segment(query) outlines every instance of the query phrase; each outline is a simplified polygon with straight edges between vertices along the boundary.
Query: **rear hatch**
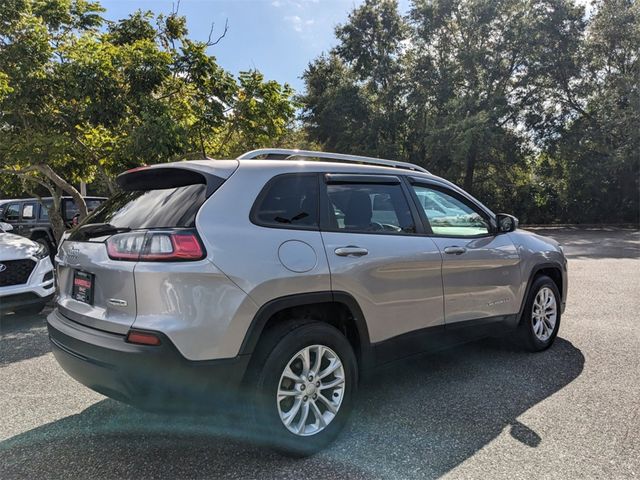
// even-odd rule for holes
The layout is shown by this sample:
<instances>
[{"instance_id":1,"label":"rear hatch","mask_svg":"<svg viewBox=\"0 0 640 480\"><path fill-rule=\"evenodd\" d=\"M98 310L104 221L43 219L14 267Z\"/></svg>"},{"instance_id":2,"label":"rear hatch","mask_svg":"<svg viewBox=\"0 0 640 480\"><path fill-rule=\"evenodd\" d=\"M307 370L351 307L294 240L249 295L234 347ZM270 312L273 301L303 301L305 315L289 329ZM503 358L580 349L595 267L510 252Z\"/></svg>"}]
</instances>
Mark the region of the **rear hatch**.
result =
<instances>
[{"instance_id":1,"label":"rear hatch","mask_svg":"<svg viewBox=\"0 0 640 480\"><path fill-rule=\"evenodd\" d=\"M134 272L136 264L141 261L168 262L202 259L206 254L195 229L196 215L203 204L237 168L237 161L196 161L145 167L126 172L117 178L122 191L103 204L80 225L74 229L60 247L56 260L59 283L58 307L61 314L78 323L108 332L126 334L135 320L137 311Z\"/></svg>"}]
</instances>

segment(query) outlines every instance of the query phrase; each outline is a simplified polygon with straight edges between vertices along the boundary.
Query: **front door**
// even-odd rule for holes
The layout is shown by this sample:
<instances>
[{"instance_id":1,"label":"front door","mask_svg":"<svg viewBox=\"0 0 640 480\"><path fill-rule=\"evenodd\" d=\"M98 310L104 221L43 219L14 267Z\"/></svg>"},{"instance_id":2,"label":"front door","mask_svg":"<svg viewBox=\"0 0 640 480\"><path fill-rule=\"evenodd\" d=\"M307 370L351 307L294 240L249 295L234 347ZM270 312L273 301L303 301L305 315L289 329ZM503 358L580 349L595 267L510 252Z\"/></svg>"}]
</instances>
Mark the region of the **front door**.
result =
<instances>
[{"instance_id":1,"label":"front door","mask_svg":"<svg viewBox=\"0 0 640 480\"><path fill-rule=\"evenodd\" d=\"M426 183L414 183L412 187L416 198L425 215L432 232L432 238L442 255L443 263L442 273L445 303L445 320L447 324L482 319L486 320L501 319L505 316L517 313L519 309L518 290L520 283L520 258L517 250L508 234L493 234L488 215L482 208L458 192L441 185Z\"/></svg>"},{"instance_id":2,"label":"front door","mask_svg":"<svg viewBox=\"0 0 640 480\"><path fill-rule=\"evenodd\" d=\"M322 214L321 229L331 274L332 290L348 292L354 296L366 318L370 339L374 343L428 327L442 326L444 322L441 271L442 258L437 246L430 238L420 235L409 205L408 191L396 176L378 175L331 175L324 176L324 190L321 194Z\"/></svg>"}]
</instances>

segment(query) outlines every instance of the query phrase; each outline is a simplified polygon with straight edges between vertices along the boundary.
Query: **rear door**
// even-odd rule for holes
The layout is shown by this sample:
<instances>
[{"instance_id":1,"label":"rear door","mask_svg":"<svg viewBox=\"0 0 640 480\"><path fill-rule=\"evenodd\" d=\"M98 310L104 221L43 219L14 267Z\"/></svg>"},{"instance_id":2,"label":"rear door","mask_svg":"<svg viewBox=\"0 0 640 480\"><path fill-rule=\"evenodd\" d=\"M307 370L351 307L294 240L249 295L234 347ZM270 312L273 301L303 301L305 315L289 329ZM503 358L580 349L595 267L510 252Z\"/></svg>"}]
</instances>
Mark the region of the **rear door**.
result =
<instances>
[{"instance_id":1,"label":"rear door","mask_svg":"<svg viewBox=\"0 0 640 480\"><path fill-rule=\"evenodd\" d=\"M441 254L432 239L422 236L416 221L416 212L408 200L408 191L397 176L379 175L355 175L329 174L324 176L324 191L321 196L322 234L331 272L332 291L345 291L355 297L366 319L371 341L375 343L424 328L443 325L443 299L441 273Z\"/></svg>"},{"instance_id":2,"label":"rear door","mask_svg":"<svg viewBox=\"0 0 640 480\"><path fill-rule=\"evenodd\" d=\"M118 333L126 333L135 320L137 312L134 271L139 257L135 254L128 255L143 244L148 235L194 229L196 215L203 203L224 180L212 175L213 181L197 173L192 176L180 174L183 169L164 167L162 173L155 169L150 173L139 171L129 176L121 185L125 190L103 204L78 227L61 246L56 259L60 290L58 302L59 311L72 320L102 330ZM166 244L162 242L152 242L151 248L165 248Z\"/></svg>"}]
</instances>

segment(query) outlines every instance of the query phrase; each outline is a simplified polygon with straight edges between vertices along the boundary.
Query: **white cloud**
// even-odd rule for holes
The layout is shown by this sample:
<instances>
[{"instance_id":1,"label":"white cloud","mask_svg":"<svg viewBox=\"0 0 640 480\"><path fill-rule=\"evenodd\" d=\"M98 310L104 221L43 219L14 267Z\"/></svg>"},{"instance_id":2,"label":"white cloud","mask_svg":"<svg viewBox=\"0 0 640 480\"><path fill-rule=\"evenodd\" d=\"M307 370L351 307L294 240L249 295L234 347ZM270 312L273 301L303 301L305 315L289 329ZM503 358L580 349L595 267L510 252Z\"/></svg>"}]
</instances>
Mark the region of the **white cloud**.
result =
<instances>
[{"instance_id":1,"label":"white cloud","mask_svg":"<svg viewBox=\"0 0 640 480\"><path fill-rule=\"evenodd\" d=\"M303 22L302 18L301 17L297 15L292 15L294 16L286 16L285 15L284 20L290 23L295 31L298 32L302 32Z\"/></svg>"},{"instance_id":2,"label":"white cloud","mask_svg":"<svg viewBox=\"0 0 640 480\"><path fill-rule=\"evenodd\" d=\"M318 4L320 0L272 0L271 5L276 8L284 7L288 6L293 7L300 9L304 9L306 5L311 4Z\"/></svg>"},{"instance_id":3,"label":"white cloud","mask_svg":"<svg viewBox=\"0 0 640 480\"><path fill-rule=\"evenodd\" d=\"M315 24L315 19L304 19L297 15L293 15L291 16L284 16L284 20L289 23L296 32L303 32L305 27L309 27Z\"/></svg>"}]
</instances>

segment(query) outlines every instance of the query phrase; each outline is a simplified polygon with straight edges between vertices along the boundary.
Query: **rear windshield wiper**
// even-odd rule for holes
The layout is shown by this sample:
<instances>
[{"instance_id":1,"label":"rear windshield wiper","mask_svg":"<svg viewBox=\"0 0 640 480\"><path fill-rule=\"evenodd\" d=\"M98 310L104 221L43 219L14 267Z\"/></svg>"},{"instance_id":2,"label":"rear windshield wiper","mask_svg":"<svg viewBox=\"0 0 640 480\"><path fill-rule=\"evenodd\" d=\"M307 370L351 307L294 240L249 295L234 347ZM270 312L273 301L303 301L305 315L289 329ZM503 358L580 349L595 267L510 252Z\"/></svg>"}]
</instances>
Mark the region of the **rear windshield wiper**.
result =
<instances>
[{"instance_id":1,"label":"rear windshield wiper","mask_svg":"<svg viewBox=\"0 0 640 480\"><path fill-rule=\"evenodd\" d=\"M132 228L126 227L119 227L106 223L100 223L96 224L87 224L79 227L72 232L68 240L77 241L85 241L92 238L120 233L130 232Z\"/></svg>"}]
</instances>

